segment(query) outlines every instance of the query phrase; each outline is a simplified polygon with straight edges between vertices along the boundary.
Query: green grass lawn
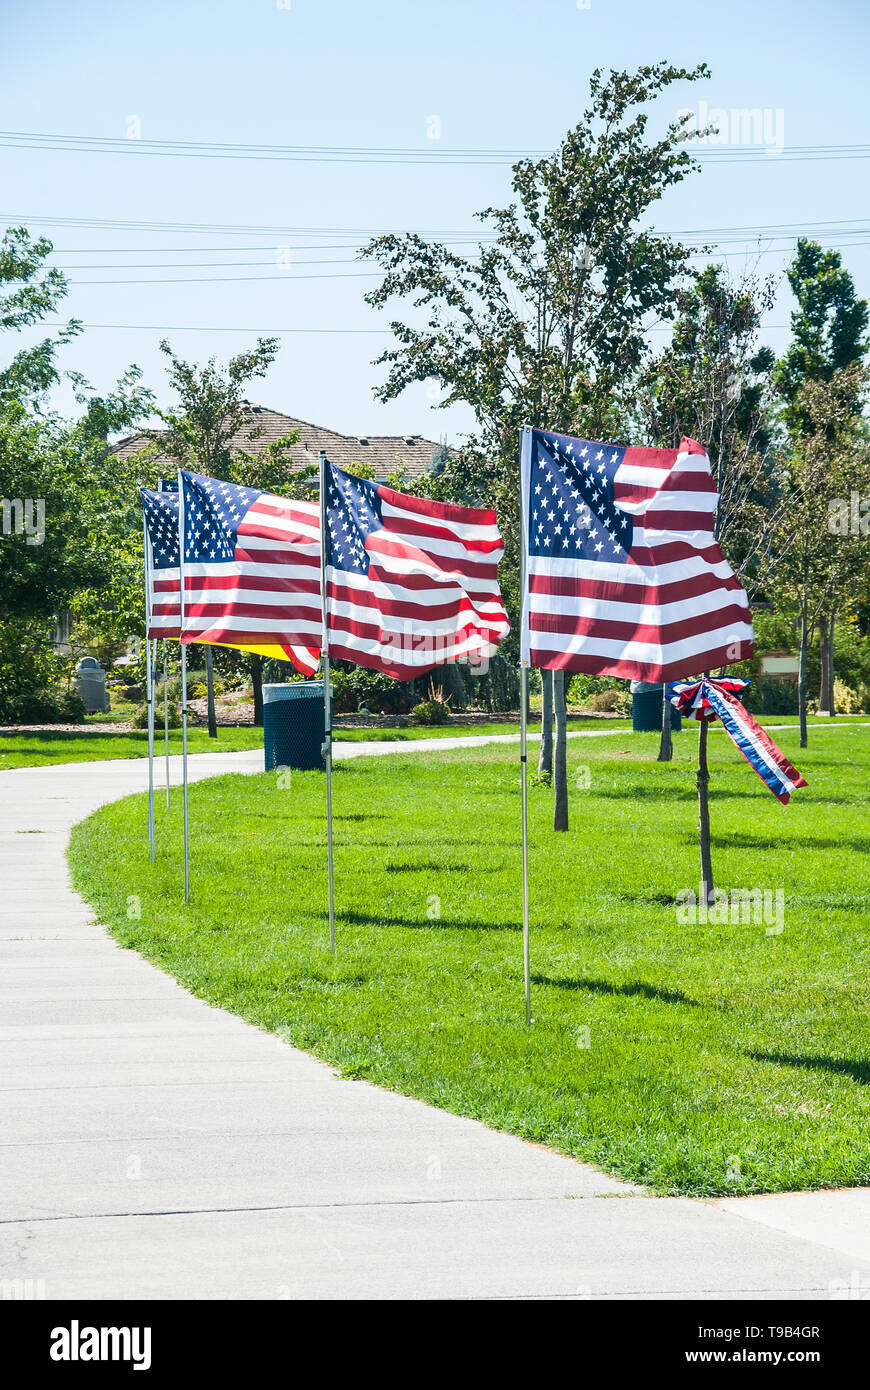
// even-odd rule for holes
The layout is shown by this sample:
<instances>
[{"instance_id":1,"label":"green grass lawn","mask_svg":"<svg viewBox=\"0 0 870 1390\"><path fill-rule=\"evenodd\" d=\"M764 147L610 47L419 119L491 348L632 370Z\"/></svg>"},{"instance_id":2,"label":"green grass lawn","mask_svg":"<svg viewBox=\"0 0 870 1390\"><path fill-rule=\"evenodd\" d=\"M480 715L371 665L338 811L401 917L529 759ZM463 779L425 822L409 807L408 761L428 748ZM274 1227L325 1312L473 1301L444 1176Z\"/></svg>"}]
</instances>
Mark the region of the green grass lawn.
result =
<instances>
[{"instance_id":1,"label":"green grass lawn","mask_svg":"<svg viewBox=\"0 0 870 1390\"><path fill-rule=\"evenodd\" d=\"M570 744L571 831L553 835L551 792L534 784L530 793L533 1025L523 1023L519 832L520 786L516 750L495 746L417 756L411 753L338 763L334 781L338 950L333 960L327 950L324 782L321 774L230 776L191 786L192 903L182 903L180 797L168 813L157 799L157 865L150 865L140 796L103 808L74 830L70 853L74 882L122 945L138 950L197 994L322 1057L339 1070L540 1142L666 1193L719 1194L870 1183L870 1063L867 1050L870 809L870 730L828 723L800 753L795 729L777 738L811 783L784 808L771 796L721 732L711 738L713 855L720 887L785 890L784 931L768 935L766 923L679 925L672 896L697 883L695 725L678 737L672 765L655 763L656 735L577 739Z\"/></svg>"},{"instance_id":2,"label":"green grass lawn","mask_svg":"<svg viewBox=\"0 0 870 1390\"><path fill-rule=\"evenodd\" d=\"M79 731L47 730L37 733L0 732L0 771L23 767L84 761L147 757L147 731L91 731L86 723ZM374 728L357 730L337 728L336 741L404 741L465 735L518 734L518 726L493 722L484 724L452 725L445 727L415 726L403 729ZM217 740L210 740L206 730L198 727L190 729L188 739L189 753L232 752L263 747L263 728L220 726ZM603 720L582 717L569 719L569 729L626 727L626 720ZM170 753L181 753L181 730L170 730ZM160 725L155 732L155 755L163 756L163 729Z\"/></svg>"},{"instance_id":3,"label":"green grass lawn","mask_svg":"<svg viewBox=\"0 0 870 1390\"><path fill-rule=\"evenodd\" d=\"M85 761L147 757L147 733L143 731L108 732L89 729L87 723L77 731L49 730L38 733L0 732L0 771L23 767ZM336 729L336 741L399 742L433 738L519 734L518 725L490 722L478 724L455 724L440 727L414 726L402 729L375 727L368 729ZM209 740L206 730L198 727L189 731L189 753L241 751L263 747L263 731L259 728L236 728L221 726L217 740ZM579 715L568 718L568 729L573 732L585 730L600 731L618 728L630 730L630 723L624 719L605 719ZM182 750L180 729L170 732L170 752L179 754ZM770 717L760 722L774 726L797 723L794 717ZM155 751L158 758L163 752L163 731L160 725L155 732ZM834 723L868 721L868 715L839 717ZM529 733L535 734L536 721L531 721ZM819 721L820 727L829 727L831 720Z\"/></svg>"},{"instance_id":4,"label":"green grass lawn","mask_svg":"<svg viewBox=\"0 0 870 1390\"><path fill-rule=\"evenodd\" d=\"M113 732L89 730L86 724L74 732L59 730L45 730L38 733L0 733L0 771L23 767L113 759L148 758L147 731L127 731ZM262 747L263 736L262 729L242 728L220 728L218 740L210 740L206 729L195 728L189 731L188 746L191 753L214 752L229 752ZM181 730L170 730L170 753L181 754ZM155 756L163 757L163 728L155 736Z\"/></svg>"}]
</instances>

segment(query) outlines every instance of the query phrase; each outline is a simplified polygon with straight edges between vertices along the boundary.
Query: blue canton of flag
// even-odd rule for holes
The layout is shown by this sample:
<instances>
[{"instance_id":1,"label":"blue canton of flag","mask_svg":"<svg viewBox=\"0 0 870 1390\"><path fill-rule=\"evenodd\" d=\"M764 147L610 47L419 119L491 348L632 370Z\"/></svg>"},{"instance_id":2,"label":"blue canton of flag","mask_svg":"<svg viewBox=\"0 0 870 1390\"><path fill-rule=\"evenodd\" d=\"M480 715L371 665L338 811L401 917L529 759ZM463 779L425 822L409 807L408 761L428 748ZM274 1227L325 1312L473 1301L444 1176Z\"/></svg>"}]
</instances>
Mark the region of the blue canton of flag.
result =
<instances>
[{"instance_id":1,"label":"blue canton of flag","mask_svg":"<svg viewBox=\"0 0 870 1390\"><path fill-rule=\"evenodd\" d=\"M330 468L328 473L327 496L327 563L337 569L365 575L369 574L370 560L364 543L372 533L383 529L383 521L380 496L377 487L372 483L355 477L335 468Z\"/></svg>"},{"instance_id":2,"label":"blue canton of flag","mask_svg":"<svg viewBox=\"0 0 870 1390\"><path fill-rule=\"evenodd\" d=\"M626 564L633 539L632 517L617 507L614 496L614 480L625 453L624 447L602 445L580 440L566 442L565 437L542 431L533 433L530 500L529 541L531 556Z\"/></svg>"},{"instance_id":3,"label":"blue canton of flag","mask_svg":"<svg viewBox=\"0 0 870 1390\"><path fill-rule=\"evenodd\" d=\"M232 561L235 555L236 529L253 501L260 496L259 491L196 475L193 485L185 488L185 562Z\"/></svg>"},{"instance_id":4,"label":"blue canton of flag","mask_svg":"<svg viewBox=\"0 0 870 1390\"><path fill-rule=\"evenodd\" d=\"M179 565L178 521L179 499L177 493L156 493L142 488L141 493L151 549L152 566L159 569L174 568Z\"/></svg>"}]
</instances>

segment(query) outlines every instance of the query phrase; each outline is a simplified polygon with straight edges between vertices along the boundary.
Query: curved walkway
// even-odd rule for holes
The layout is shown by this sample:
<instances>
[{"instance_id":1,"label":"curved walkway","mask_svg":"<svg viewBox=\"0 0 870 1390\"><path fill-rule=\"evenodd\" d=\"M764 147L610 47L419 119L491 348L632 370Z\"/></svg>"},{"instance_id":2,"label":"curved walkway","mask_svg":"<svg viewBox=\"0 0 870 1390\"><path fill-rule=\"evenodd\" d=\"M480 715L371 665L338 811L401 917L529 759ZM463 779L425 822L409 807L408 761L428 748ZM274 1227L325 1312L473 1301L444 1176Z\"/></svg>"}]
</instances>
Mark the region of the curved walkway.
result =
<instances>
[{"instance_id":1,"label":"curved walkway","mask_svg":"<svg viewBox=\"0 0 870 1390\"><path fill-rule=\"evenodd\" d=\"M362 1082L339 1079L328 1066L198 999L142 959L116 945L69 886L65 850L70 827L100 804L147 787L144 760L72 764L0 773L0 1108L0 1294L7 1296L127 1298L760 1297L864 1297L870 1285L870 1193L853 1191L717 1202L655 1198L570 1159ZM191 777L261 770L262 753L201 754L191 759ZM338 744L339 757L442 749L470 742L459 739L410 744Z\"/></svg>"}]
</instances>

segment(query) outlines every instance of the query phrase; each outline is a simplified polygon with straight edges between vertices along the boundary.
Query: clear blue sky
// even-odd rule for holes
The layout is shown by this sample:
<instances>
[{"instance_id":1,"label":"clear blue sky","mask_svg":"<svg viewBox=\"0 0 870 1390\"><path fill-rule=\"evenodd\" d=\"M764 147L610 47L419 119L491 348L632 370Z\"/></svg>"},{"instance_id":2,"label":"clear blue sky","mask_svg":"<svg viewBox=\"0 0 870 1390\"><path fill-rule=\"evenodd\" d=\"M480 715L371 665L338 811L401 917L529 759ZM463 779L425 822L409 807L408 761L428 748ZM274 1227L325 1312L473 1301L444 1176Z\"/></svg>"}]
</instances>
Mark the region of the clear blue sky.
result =
<instances>
[{"instance_id":1,"label":"clear blue sky","mask_svg":"<svg viewBox=\"0 0 870 1390\"><path fill-rule=\"evenodd\" d=\"M186 3L85 0L66 6L19 5L0 5L0 129L74 136L126 138L130 118L139 118L142 139L282 145L543 150L554 147L586 106L590 70L665 59L689 66L706 59L713 80L665 95L657 119L664 123L681 107L761 108L782 114L785 147L856 144L867 140L868 9L865 0L733 0L721 5L609 0L490 0L413 3L405 0L190 0ZM64 312L93 325L156 325L158 328L91 328L64 354L64 362L105 390L129 362L137 362L158 394L165 388L159 337L163 335L188 358L225 357L251 343L255 330L326 327L341 333L287 334L269 379L252 387L252 399L350 434L403 432L457 438L469 420L464 410L433 411L422 385L384 407L372 395L381 371L370 362L387 339L367 332L385 321L362 302L370 268L351 263L361 228L473 229L474 211L509 199L509 166L481 167L219 160L7 147L0 149L0 223L23 220L51 236L74 285ZM655 225L666 231L836 222L857 231L844 255L862 294L870 293L870 161L859 159L791 161L773 156L749 163L707 164L663 203ZM47 226L45 218L334 229L336 235L212 234ZM779 352L787 341L788 291L770 315L767 339ZM723 244L734 272L756 258L746 243ZM782 250L761 256L760 268L781 275L789 254ZM294 246L291 266L276 266L276 247ZM431 116L440 118L440 142L426 138ZM84 284L88 281L139 280L147 283ZM196 277L205 283L148 283Z\"/></svg>"}]
</instances>

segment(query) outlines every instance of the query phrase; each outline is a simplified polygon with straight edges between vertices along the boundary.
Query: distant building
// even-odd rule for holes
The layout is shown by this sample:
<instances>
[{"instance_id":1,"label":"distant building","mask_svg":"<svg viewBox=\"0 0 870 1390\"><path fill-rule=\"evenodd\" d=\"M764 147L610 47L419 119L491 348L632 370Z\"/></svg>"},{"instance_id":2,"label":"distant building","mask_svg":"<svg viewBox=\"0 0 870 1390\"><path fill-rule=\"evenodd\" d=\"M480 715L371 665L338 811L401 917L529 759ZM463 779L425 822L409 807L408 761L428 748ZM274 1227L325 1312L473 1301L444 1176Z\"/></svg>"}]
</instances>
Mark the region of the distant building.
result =
<instances>
[{"instance_id":1,"label":"distant building","mask_svg":"<svg viewBox=\"0 0 870 1390\"><path fill-rule=\"evenodd\" d=\"M402 469L412 478L419 478L430 471L434 460L442 457L443 446L421 436L347 436L250 402L245 402L251 423L231 441L231 446L253 455L264 452L267 446L294 431L299 431L299 440L289 451L293 467L300 470L319 461L319 450L324 450L331 462L342 468L349 468L355 463L366 463L373 469L379 481ZM110 452L124 458L136 453L151 443L145 435L135 435L120 440ZM252 429L263 430L259 438L249 442L244 436ZM177 465L166 458L166 471L174 474Z\"/></svg>"}]
</instances>

